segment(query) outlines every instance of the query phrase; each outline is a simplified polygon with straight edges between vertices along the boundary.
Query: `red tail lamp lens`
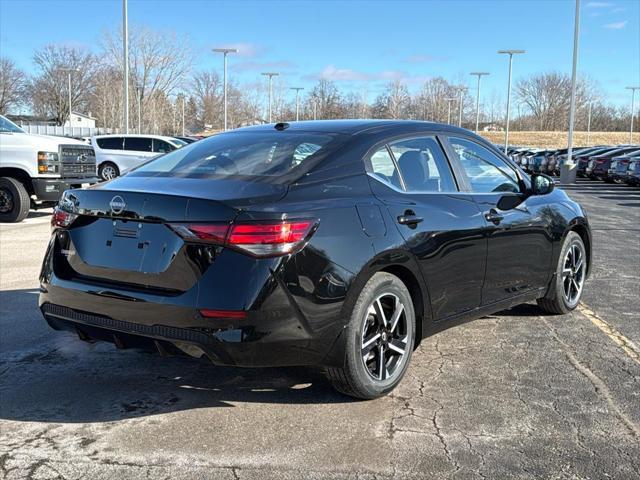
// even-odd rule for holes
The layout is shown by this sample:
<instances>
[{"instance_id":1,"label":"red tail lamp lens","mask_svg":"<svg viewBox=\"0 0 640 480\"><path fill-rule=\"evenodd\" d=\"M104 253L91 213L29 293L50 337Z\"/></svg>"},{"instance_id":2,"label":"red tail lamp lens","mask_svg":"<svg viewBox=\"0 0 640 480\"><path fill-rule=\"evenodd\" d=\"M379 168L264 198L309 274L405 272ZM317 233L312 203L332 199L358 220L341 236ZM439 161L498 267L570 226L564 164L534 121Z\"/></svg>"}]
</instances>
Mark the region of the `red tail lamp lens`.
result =
<instances>
[{"instance_id":1,"label":"red tail lamp lens","mask_svg":"<svg viewBox=\"0 0 640 480\"><path fill-rule=\"evenodd\" d=\"M53 230L60 228L65 228L71 225L76 219L78 215L62 210L57 205L54 209L53 214L51 218L51 226Z\"/></svg>"},{"instance_id":2,"label":"red tail lamp lens","mask_svg":"<svg viewBox=\"0 0 640 480\"><path fill-rule=\"evenodd\" d=\"M285 222L274 224L237 224L232 227L228 240L229 244L245 245L268 244L281 244L298 242L304 240L313 225L310 221L301 221L297 222Z\"/></svg>"},{"instance_id":3,"label":"red tail lamp lens","mask_svg":"<svg viewBox=\"0 0 640 480\"><path fill-rule=\"evenodd\" d=\"M311 235L316 225L315 221L307 220L297 220L293 221L280 221L255 223L221 224L170 224L171 228L187 240L210 243L232 247L258 257L265 257L283 255L290 253L302 246Z\"/></svg>"},{"instance_id":4,"label":"red tail lamp lens","mask_svg":"<svg viewBox=\"0 0 640 480\"><path fill-rule=\"evenodd\" d=\"M210 318L232 319L236 319L241 320L247 318L247 312L239 310L221 310L205 309L201 309L200 313L203 317Z\"/></svg>"}]
</instances>

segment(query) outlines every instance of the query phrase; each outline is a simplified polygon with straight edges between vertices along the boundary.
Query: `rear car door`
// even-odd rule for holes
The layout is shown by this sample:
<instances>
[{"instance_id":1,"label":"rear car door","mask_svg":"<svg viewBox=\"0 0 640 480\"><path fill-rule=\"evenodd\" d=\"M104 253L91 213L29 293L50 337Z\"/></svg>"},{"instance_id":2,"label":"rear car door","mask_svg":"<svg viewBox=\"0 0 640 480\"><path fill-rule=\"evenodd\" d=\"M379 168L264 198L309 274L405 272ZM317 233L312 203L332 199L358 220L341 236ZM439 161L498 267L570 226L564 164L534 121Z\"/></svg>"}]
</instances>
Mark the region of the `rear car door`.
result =
<instances>
[{"instance_id":1,"label":"rear car door","mask_svg":"<svg viewBox=\"0 0 640 480\"><path fill-rule=\"evenodd\" d=\"M475 308L480 305L486 258L486 239L484 235L485 222L472 196L459 191L448 162L437 137L433 134L396 140L376 148L367 159L367 168L372 179L371 184L374 195L384 203L405 241L404 247L411 251L418 260L429 290L434 320L440 320Z\"/></svg>"},{"instance_id":2,"label":"rear car door","mask_svg":"<svg viewBox=\"0 0 640 480\"><path fill-rule=\"evenodd\" d=\"M496 153L469 138L452 136L448 138L452 156L457 160L459 169L467 188L471 193L482 213L488 245L486 271L482 295L482 304L486 305L509 298L524 292L546 286L550 277L552 253L552 243L550 233L552 215L544 214L541 197L534 196L524 199L524 185L513 168ZM501 198L511 196L519 197L523 201L514 208L502 211L498 205Z\"/></svg>"}]
</instances>

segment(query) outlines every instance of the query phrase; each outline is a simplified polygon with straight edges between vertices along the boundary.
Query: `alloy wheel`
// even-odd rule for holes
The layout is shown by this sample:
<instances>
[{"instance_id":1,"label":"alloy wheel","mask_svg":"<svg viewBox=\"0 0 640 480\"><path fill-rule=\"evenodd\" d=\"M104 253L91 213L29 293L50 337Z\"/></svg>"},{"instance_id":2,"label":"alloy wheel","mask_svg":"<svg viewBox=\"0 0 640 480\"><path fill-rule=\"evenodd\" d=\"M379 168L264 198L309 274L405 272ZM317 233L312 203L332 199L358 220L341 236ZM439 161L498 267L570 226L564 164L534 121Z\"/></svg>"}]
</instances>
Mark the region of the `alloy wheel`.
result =
<instances>
[{"instance_id":1,"label":"alloy wheel","mask_svg":"<svg viewBox=\"0 0 640 480\"><path fill-rule=\"evenodd\" d=\"M585 254L578 244L574 243L570 246L565 256L562 274L564 299L569 305L574 306L578 301L580 297L584 283L586 265L585 258Z\"/></svg>"},{"instance_id":2,"label":"alloy wheel","mask_svg":"<svg viewBox=\"0 0 640 480\"><path fill-rule=\"evenodd\" d=\"M361 351L363 365L371 378L378 381L390 380L397 373L401 371L401 366L406 356L408 347L408 328L405 307L398 296L390 293L386 293L377 297L371 304L367 310L362 330Z\"/></svg>"},{"instance_id":3,"label":"alloy wheel","mask_svg":"<svg viewBox=\"0 0 640 480\"><path fill-rule=\"evenodd\" d=\"M0 213L7 213L12 211L14 204L13 200L13 196L10 191L4 188L0 188Z\"/></svg>"},{"instance_id":4,"label":"alloy wheel","mask_svg":"<svg viewBox=\"0 0 640 480\"><path fill-rule=\"evenodd\" d=\"M116 171L114 167L110 165L107 165L102 168L102 178L105 180L110 180L117 177L117 175Z\"/></svg>"}]
</instances>

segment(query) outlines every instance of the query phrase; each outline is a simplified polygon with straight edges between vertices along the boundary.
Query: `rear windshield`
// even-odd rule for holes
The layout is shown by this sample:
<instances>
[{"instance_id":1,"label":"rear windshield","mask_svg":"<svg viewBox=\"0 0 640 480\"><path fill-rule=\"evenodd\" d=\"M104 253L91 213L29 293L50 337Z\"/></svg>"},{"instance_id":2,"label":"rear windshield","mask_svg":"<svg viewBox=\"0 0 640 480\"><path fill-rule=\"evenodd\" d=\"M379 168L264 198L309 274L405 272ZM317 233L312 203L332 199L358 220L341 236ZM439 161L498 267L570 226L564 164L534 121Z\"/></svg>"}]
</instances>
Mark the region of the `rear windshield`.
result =
<instances>
[{"instance_id":1,"label":"rear windshield","mask_svg":"<svg viewBox=\"0 0 640 480\"><path fill-rule=\"evenodd\" d=\"M339 142L338 135L321 133L269 131L259 132L236 132L221 134L190 144L151 161L132 171L130 175L141 176L154 176L206 178L235 177L250 177L270 179L286 176L293 173L302 166L306 166L323 154L333 150Z\"/></svg>"}]
</instances>

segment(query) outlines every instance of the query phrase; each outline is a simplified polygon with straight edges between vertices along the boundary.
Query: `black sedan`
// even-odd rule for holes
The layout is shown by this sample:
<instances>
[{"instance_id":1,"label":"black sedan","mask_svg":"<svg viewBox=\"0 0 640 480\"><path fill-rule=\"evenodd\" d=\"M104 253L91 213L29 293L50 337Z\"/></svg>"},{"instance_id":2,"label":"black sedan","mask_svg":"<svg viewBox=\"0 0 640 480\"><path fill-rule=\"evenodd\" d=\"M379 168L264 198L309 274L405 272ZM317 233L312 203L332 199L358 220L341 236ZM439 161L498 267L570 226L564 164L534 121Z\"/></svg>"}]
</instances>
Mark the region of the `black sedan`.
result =
<instances>
[{"instance_id":1,"label":"black sedan","mask_svg":"<svg viewBox=\"0 0 640 480\"><path fill-rule=\"evenodd\" d=\"M83 341L107 340L120 348L137 347L152 349L162 354L186 354L210 359L214 364L249 366L322 365L338 391L360 398L373 398L388 393L400 382L421 339L447 322L482 316L536 299L542 310L561 315L577 307L591 264L591 232L583 210L545 175L527 176L488 142L466 130L442 124L405 121L327 121L256 126L228 132L186 146L151 161L121 177L91 188L66 191L52 218L53 231L40 275L40 309L51 327L74 331Z\"/></svg>"}]
</instances>

